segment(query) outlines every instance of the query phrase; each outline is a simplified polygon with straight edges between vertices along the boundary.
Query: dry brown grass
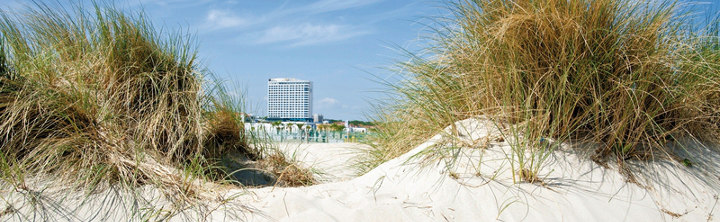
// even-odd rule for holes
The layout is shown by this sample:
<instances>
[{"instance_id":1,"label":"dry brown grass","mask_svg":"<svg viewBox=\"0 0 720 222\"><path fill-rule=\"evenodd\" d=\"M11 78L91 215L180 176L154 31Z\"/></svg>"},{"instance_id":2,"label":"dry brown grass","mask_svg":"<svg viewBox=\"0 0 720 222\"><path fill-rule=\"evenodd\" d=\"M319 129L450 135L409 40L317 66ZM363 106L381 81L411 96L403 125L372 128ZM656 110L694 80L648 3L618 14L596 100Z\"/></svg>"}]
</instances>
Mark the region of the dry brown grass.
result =
<instances>
[{"instance_id":1,"label":"dry brown grass","mask_svg":"<svg viewBox=\"0 0 720 222\"><path fill-rule=\"evenodd\" d=\"M676 13L679 6L673 1L663 1L647 4L641 2L610 0L544 0L539 1L465 0L456 2L449 8L454 14L438 24L434 44L427 49L429 55L410 56L410 61L398 64L399 71L407 77L397 83L389 83L395 99L378 116L378 120L386 123L380 125L367 161L371 167L405 152L456 121L484 114L495 120L507 136L524 138L513 143L512 160L514 171L527 168L536 173L547 155L555 146L541 143L544 138L597 145L595 150L579 150L593 155L592 159L600 163L608 161L645 160L672 158L674 152L665 146L681 138L709 139L718 135L718 103L720 76L716 31L700 32L681 15Z\"/></svg>"},{"instance_id":2,"label":"dry brown grass","mask_svg":"<svg viewBox=\"0 0 720 222\"><path fill-rule=\"evenodd\" d=\"M37 3L20 13L0 12L0 135L0 180L18 189L29 191L35 189L26 179L38 175L57 175L56 180L76 188L89 191L102 187L120 187L131 193L137 188L149 185L161 191L165 197L182 209L185 203L217 199L212 195L217 184L232 183L226 180L229 172L220 163L221 158L231 152L240 153L255 161L266 154L262 145L246 136L241 116L243 102L231 99L219 82L203 82L209 74L197 62L193 44L185 34L161 34L140 14L127 14L110 6L96 4L91 10L77 6L65 7L74 11L64 11L55 6ZM311 184L312 174L282 158L269 155L271 171L290 185Z\"/></svg>"},{"instance_id":3,"label":"dry brown grass","mask_svg":"<svg viewBox=\"0 0 720 222\"><path fill-rule=\"evenodd\" d=\"M312 172L306 168L299 166L296 162L287 159L286 155L279 153L273 153L258 161L259 168L266 170L277 176L275 185L280 186L288 186L292 187L299 186L309 186L317 183Z\"/></svg>"},{"instance_id":4,"label":"dry brown grass","mask_svg":"<svg viewBox=\"0 0 720 222\"><path fill-rule=\"evenodd\" d=\"M529 183L543 183L541 179L538 177L536 173L529 169L521 169L516 172L516 173L521 180L526 182Z\"/></svg>"},{"instance_id":5,"label":"dry brown grass","mask_svg":"<svg viewBox=\"0 0 720 222\"><path fill-rule=\"evenodd\" d=\"M247 138L245 138L245 134L244 125L241 121L240 113L230 110L218 110L209 114L208 125L208 137L205 144L206 150L204 155L207 156L219 157L229 151L227 150L239 150L243 155L247 155L251 159L257 159L258 153L252 152L247 148L248 146Z\"/></svg>"}]
</instances>

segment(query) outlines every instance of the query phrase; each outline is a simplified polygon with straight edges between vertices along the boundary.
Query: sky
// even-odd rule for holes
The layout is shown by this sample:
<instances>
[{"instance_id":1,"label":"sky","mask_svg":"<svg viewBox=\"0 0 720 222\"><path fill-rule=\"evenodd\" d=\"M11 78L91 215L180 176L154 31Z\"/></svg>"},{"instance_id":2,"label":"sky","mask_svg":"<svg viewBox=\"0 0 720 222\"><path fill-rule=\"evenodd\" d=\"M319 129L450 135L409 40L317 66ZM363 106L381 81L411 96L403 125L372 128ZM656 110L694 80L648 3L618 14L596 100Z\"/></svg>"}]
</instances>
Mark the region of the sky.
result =
<instances>
[{"instance_id":1,"label":"sky","mask_svg":"<svg viewBox=\"0 0 720 222\"><path fill-rule=\"evenodd\" d=\"M383 86L376 81L394 74L386 70L401 55L397 49L418 47L416 43L431 18L442 13L442 4L438 1L358 0L276 1L272 0L138 0L119 4L132 10L143 9L156 26L194 33L198 43L199 56L204 64L235 93L244 95L249 113L260 116L266 116L267 79L271 78L288 77L313 81L313 113L323 114L325 118L366 120L367 114L371 114L369 102L380 96Z\"/></svg>"},{"instance_id":2,"label":"sky","mask_svg":"<svg viewBox=\"0 0 720 222\"><path fill-rule=\"evenodd\" d=\"M271 78L288 77L314 81L313 112L334 119L367 120L367 116L372 114L371 102L384 97L382 91L386 89L380 82L398 75L388 70L395 62L407 60L403 50L414 52L423 47L422 37L431 33L427 25L433 24L433 18L447 16L447 0L265 0L129 0L113 2L117 6L129 12L144 11L157 28L167 32L185 32L194 35L200 61L236 95L244 95L249 113L265 117L267 80ZM694 1L698 9L718 8L720 0ZM1 6L12 9L21 8L26 1L20 0L0 0Z\"/></svg>"},{"instance_id":3,"label":"sky","mask_svg":"<svg viewBox=\"0 0 720 222\"><path fill-rule=\"evenodd\" d=\"M211 70L240 93L244 92L252 114L265 116L266 90L268 78L289 77L313 81L313 113L323 114L325 118L340 119L364 119L371 111L368 102L379 96L377 91L383 87L376 80L393 74L386 70L399 56L398 48L414 48L425 26L429 21L422 22L430 16L439 15L439 2L384 0L259 1L211 1L199 2L167 1L163 2L149 1L143 3L147 12L166 24L186 24L197 31L197 37L200 43L200 55Z\"/></svg>"},{"instance_id":4,"label":"sky","mask_svg":"<svg viewBox=\"0 0 720 222\"><path fill-rule=\"evenodd\" d=\"M441 0L284 0L129 0L112 2L118 7L129 12L144 11L156 28L168 32L184 32L194 35L201 64L206 67L236 95L244 95L249 113L260 116L266 116L267 82L269 78L288 77L313 81L313 113L323 114L325 118L337 119L366 120L367 114L371 114L370 102L382 96L383 85L377 82L395 75L386 69L403 56L400 49L420 48L419 37L429 32L425 25L432 23L431 18L446 12ZM10 11L20 8L29 1L17 0L0 0Z\"/></svg>"},{"instance_id":5,"label":"sky","mask_svg":"<svg viewBox=\"0 0 720 222\"><path fill-rule=\"evenodd\" d=\"M428 33L426 26L432 22L431 18L442 14L444 10L441 1L356 0L277 1L269 0L191 0L164 0L158 1L142 0L123 6L132 9L144 9L156 26L185 30L195 34L199 47L199 55L203 63L233 91L245 95L249 112L259 116L266 116L267 79L271 78L288 77L313 81L313 113L323 114L325 118L349 120L367 120L367 115L372 113L370 102L382 96L383 85L377 82L395 74L386 69L403 56L400 49L419 48L420 36Z\"/></svg>"}]
</instances>

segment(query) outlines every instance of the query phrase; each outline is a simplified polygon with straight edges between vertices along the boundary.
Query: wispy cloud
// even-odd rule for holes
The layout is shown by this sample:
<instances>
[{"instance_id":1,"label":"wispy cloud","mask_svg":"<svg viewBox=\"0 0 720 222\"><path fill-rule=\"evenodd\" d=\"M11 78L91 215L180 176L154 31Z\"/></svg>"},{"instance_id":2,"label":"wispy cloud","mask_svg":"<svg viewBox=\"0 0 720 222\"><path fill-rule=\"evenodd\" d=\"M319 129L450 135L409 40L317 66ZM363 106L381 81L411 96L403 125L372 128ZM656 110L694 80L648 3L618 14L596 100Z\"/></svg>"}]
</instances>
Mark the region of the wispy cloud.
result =
<instances>
[{"instance_id":1,"label":"wispy cloud","mask_svg":"<svg viewBox=\"0 0 720 222\"><path fill-rule=\"evenodd\" d=\"M228 28L248 25L249 21L246 19L238 16L229 11L221 10L211 10L207 13L205 26L211 30L223 29Z\"/></svg>"},{"instance_id":2,"label":"wispy cloud","mask_svg":"<svg viewBox=\"0 0 720 222\"><path fill-rule=\"evenodd\" d=\"M227 9L215 9L207 11L203 27L209 31L224 31L241 32L239 38L242 42L254 44L276 44L293 47L312 45L341 41L371 33L369 27L365 25L355 25L341 24L329 21L335 19L320 14L324 13L351 9L374 4L383 0L319 0L310 4L289 6L291 1L273 10L257 16L239 16L234 12Z\"/></svg>"},{"instance_id":3,"label":"wispy cloud","mask_svg":"<svg viewBox=\"0 0 720 222\"><path fill-rule=\"evenodd\" d=\"M325 111L329 109L337 108L339 104L341 106L342 106L337 99L330 97L323 97L325 98L319 100L315 102L315 108L317 109L315 110L320 112Z\"/></svg>"},{"instance_id":4,"label":"wispy cloud","mask_svg":"<svg viewBox=\"0 0 720 222\"><path fill-rule=\"evenodd\" d=\"M338 103L338 101L334 98L328 97L326 97L318 101L319 104L324 105L333 105Z\"/></svg>"},{"instance_id":5,"label":"wispy cloud","mask_svg":"<svg viewBox=\"0 0 720 222\"><path fill-rule=\"evenodd\" d=\"M314 14L342 10L354 8L373 4L382 1L380 0L321 0L305 6L284 11L280 11L280 13L295 13Z\"/></svg>"},{"instance_id":6,"label":"wispy cloud","mask_svg":"<svg viewBox=\"0 0 720 222\"><path fill-rule=\"evenodd\" d=\"M283 43L293 47L296 46L300 46L339 41L351 38L357 36L366 34L369 32L359 30L350 26L333 24L325 25L318 25L306 23L296 26L276 26L265 30L260 34L255 43L262 44Z\"/></svg>"}]
</instances>

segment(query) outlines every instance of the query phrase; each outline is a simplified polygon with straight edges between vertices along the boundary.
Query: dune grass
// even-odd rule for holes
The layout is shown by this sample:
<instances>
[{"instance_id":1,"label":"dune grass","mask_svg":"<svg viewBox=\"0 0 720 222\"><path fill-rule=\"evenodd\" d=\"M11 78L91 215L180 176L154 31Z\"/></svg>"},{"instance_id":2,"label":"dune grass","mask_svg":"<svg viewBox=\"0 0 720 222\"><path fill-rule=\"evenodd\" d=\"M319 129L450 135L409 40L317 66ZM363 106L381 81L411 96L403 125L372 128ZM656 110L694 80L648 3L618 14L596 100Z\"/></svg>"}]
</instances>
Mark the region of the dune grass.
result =
<instances>
[{"instance_id":1,"label":"dune grass","mask_svg":"<svg viewBox=\"0 0 720 222\"><path fill-rule=\"evenodd\" d=\"M506 136L516 138L510 158L518 179L538 172L546 155L557 147L551 144L566 142L593 144L593 150L580 150L591 155L591 159L599 163L611 161L621 164L628 160L652 160L660 158L674 158L673 151L665 145L681 138L713 140L718 132L719 63L717 25L704 29L691 22L686 15L679 13L683 6L673 1L659 1L649 4L639 1L599 0L542 0L538 1L462 0L450 5L452 16L438 22L428 54L410 56L409 61L398 64L398 71L406 77L397 83L390 83L395 104L383 108L378 120L383 121L373 141L374 151L366 161L371 166L405 152L456 121L483 115L495 120Z\"/></svg>"},{"instance_id":2,"label":"dune grass","mask_svg":"<svg viewBox=\"0 0 720 222\"><path fill-rule=\"evenodd\" d=\"M194 43L188 33L159 33L142 13L127 13L106 4L95 4L90 8L79 5L61 6L37 3L18 13L0 12L0 181L16 190L32 190L34 185L27 182L29 178L52 175L52 180L92 193L103 187L118 187L131 191L146 185L154 186L175 204L216 197L207 195L220 184L228 184L228 170L219 163L227 153L241 153L253 161L264 157L267 145L246 136L242 119L243 102L232 98L219 81L206 81L213 76L198 63ZM279 157L277 161L290 161ZM181 203L177 209L185 208Z\"/></svg>"},{"instance_id":3,"label":"dune grass","mask_svg":"<svg viewBox=\"0 0 720 222\"><path fill-rule=\"evenodd\" d=\"M182 167L205 161L218 151L202 147L207 131L203 121L203 96L200 75L196 70L195 56L190 50L192 45L178 36L163 40L142 17L130 18L116 10L97 7L93 13L78 11L76 16L69 12L53 11L50 6L41 5L28 11L28 15L15 17L4 12L0 28L6 42L8 62L12 69L3 81L3 109L0 113L3 156L14 161L11 165L26 169L27 173L52 173L62 177L62 181L76 181L81 186L92 186L101 181L117 181L123 184L157 184L183 190L173 170L162 166Z\"/></svg>"}]
</instances>

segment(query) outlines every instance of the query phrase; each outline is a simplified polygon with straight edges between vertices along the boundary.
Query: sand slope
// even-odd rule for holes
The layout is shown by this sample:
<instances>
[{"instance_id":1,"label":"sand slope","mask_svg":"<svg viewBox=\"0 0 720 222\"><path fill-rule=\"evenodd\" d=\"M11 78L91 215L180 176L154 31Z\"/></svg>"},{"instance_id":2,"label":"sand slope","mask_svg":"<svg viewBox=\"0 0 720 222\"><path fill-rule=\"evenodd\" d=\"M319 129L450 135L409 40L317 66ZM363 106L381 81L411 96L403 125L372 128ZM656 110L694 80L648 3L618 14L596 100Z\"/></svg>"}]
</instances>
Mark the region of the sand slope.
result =
<instances>
[{"instance_id":1,"label":"sand slope","mask_svg":"<svg viewBox=\"0 0 720 222\"><path fill-rule=\"evenodd\" d=\"M670 221L720 221L718 201L719 188L720 156L709 148L696 144L688 144L689 153L687 158L693 161L693 168L673 162L659 161L631 166L638 172L644 172L636 177L643 186L629 182L615 169L602 167L580 156L561 149L550 156L539 174L544 184L514 183L507 156L510 148L507 141L496 140L498 135L492 123L480 118L457 122L461 135L459 146L449 146L443 135L438 135L404 155L383 164L365 175L350 179L353 172L349 164L359 144L287 144L280 148L306 164L324 172L319 178L327 183L308 187L243 189L218 188L218 201L169 216L171 221L196 221L200 220L221 221L398 221ZM2 191L3 203L9 203L20 210L0 217L2 221L23 221L29 218L38 221L121 221L140 220L154 214L163 215L162 207L172 204L162 200L157 191L150 188L143 188L138 194L158 209L135 211L131 210L136 203L128 195L108 190L83 199L83 194L40 195L39 200L48 202L46 209L33 210L27 195L19 195L18 191ZM427 152L438 148L444 152Z\"/></svg>"},{"instance_id":2,"label":"sand slope","mask_svg":"<svg viewBox=\"0 0 720 222\"><path fill-rule=\"evenodd\" d=\"M545 185L523 183L513 184L510 168L505 156L509 148L507 142L491 142L487 149L473 148L459 148L448 154L459 156L458 162L450 163L446 159L435 161L429 166L421 167L420 162L429 162L413 156L430 148L443 145L442 136L438 135L410 152L384 164L365 175L348 181L298 188L265 188L254 190L255 195L240 197L241 201L259 211L248 219L255 221L416 221L522 221L720 221L720 216L711 216L718 213L718 171L703 171L701 167L717 168L718 156L711 151L702 157L715 162L704 166L686 167L672 162L662 161L634 166L647 174L638 175L638 179L646 188L630 182L615 169L606 169L590 161L582 161L578 155L556 150L540 174ZM459 127L464 130L467 142L480 141L491 133L493 126L490 122L479 119L458 122ZM705 149L695 145L698 150Z\"/></svg>"},{"instance_id":3,"label":"sand slope","mask_svg":"<svg viewBox=\"0 0 720 222\"><path fill-rule=\"evenodd\" d=\"M352 162L356 155L360 155L360 149L367 147L366 145L355 143L280 143L276 145L280 151L284 152L287 156L301 163L306 167L315 171L317 177L320 183L336 182L348 180L356 177L356 170L352 167Z\"/></svg>"}]
</instances>

